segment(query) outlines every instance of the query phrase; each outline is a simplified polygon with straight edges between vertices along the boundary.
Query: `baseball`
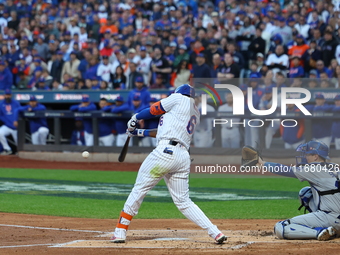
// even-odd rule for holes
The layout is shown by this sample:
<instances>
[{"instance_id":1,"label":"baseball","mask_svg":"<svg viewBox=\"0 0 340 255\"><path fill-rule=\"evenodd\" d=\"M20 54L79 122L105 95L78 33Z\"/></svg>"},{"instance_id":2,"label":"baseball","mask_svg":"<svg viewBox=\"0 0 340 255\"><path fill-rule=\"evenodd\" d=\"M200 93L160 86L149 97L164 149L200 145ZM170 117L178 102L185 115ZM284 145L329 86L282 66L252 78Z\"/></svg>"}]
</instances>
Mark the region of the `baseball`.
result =
<instances>
[{"instance_id":1,"label":"baseball","mask_svg":"<svg viewBox=\"0 0 340 255\"><path fill-rule=\"evenodd\" d=\"M88 151L84 151L83 153L82 151L82 157L84 158L88 158L90 154Z\"/></svg>"}]
</instances>

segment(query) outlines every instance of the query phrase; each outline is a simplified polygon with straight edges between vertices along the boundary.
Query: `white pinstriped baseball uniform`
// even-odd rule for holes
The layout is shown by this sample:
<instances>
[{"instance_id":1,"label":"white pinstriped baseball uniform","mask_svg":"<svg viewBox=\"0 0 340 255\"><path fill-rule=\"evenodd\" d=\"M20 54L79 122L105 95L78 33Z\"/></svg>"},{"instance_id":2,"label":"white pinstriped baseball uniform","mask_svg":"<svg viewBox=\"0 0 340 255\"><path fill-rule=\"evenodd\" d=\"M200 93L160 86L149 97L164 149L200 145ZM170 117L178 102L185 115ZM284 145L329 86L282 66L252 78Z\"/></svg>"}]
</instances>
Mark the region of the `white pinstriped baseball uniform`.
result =
<instances>
[{"instance_id":1,"label":"white pinstriped baseball uniform","mask_svg":"<svg viewBox=\"0 0 340 255\"><path fill-rule=\"evenodd\" d=\"M208 231L209 236L214 238L221 233L218 229L207 217L195 203L193 203L189 197L189 189L188 180L191 160L188 152L194 131L195 125L199 124L199 112L194 103L194 99L188 97L178 93L176 93L160 101L162 106L166 113L162 116L159 122L157 134L158 145L148 156L142 164L139 170L136 182L124 206L123 211L132 217L136 215L145 196L163 177L174 202L178 209L189 219L202 228ZM125 238L126 230L121 228L115 228L114 237ZM129 225L130 221L123 217L120 217L120 224ZM179 143L176 145L169 145L170 140ZM165 152L166 149L170 154Z\"/></svg>"}]
</instances>

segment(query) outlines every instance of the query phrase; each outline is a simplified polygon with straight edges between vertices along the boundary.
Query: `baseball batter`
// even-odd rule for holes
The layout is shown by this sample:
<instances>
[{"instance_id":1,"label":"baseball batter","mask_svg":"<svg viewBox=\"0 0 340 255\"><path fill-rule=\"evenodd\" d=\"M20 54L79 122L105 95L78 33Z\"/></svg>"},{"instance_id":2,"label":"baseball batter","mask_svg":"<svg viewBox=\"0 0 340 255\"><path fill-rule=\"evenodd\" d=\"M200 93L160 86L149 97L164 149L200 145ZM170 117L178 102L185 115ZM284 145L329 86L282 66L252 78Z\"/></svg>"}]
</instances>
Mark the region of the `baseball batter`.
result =
<instances>
[{"instance_id":1,"label":"baseball batter","mask_svg":"<svg viewBox=\"0 0 340 255\"><path fill-rule=\"evenodd\" d=\"M178 209L189 219L208 232L209 236L215 239L216 243L222 243L226 240L226 236L210 221L197 205L193 203L189 197L189 190L188 181L190 169L190 157L188 152L196 124L199 124L199 111L195 105L193 97L195 93L194 88L187 84L184 84L176 89L174 94L154 104L150 107L133 116L128 123L128 133L131 137L135 135L139 137L152 136L157 138L157 147L148 156L142 164L139 170L136 182L127 200L121 213L113 236L110 242L119 243L124 243L126 238L126 232L133 217L137 214L143 200L148 191L152 189L161 179L164 179L174 202ZM163 114L159 122L158 129L151 130L139 129L135 129L135 123L142 119L149 119L161 114Z\"/></svg>"},{"instance_id":2,"label":"baseball batter","mask_svg":"<svg viewBox=\"0 0 340 255\"><path fill-rule=\"evenodd\" d=\"M277 163L265 162L259 159L259 164L265 166L270 171L284 176L297 178L301 181L305 181L309 182L310 186L304 188L298 193L302 204L310 213L298 216L276 223L274 229L276 236L282 239L316 239L320 241L325 241L330 239L340 232L340 193L339 166L332 163L326 163L326 160L329 159L329 150L327 145L319 141L313 140L298 146L297 151L301 153L301 156L297 156L297 165L293 167L285 166ZM282 168L285 171L273 171L274 168L278 169Z\"/></svg>"}]
</instances>

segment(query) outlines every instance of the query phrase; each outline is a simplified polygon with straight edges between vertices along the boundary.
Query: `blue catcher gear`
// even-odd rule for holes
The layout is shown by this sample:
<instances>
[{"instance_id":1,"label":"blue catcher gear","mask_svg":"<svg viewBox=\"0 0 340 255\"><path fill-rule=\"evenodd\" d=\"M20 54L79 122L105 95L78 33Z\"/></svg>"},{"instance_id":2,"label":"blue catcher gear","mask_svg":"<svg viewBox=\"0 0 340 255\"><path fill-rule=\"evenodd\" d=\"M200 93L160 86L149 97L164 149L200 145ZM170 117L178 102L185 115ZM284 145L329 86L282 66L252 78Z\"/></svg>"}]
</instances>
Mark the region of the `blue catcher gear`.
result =
<instances>
[{"instance_id":1,"label":"blue catcher gear","mask_svg":"<svg viewBox=\"0 0 340 255\"><path fill-rule=\"evenodd\" d=\"M328 146L324 143L316 140L312 140L307 143L299 145L296 150L297 152L301 152L301 154L300 156L296 156L296 161L297 165L301 165L306 164L308 163L306 158L306 154L314 154L318 155L324 159L330 159L329 156L329 150ZM300 159L300 163L299 161Z\"/></svg>"},{"instance_id":2,"label":"blue catcher gear","mask_svg":"<svg viewBox=\"0 0 340 255\"><path fill-rule=\"evenodd\" d=\"M192 85L186 84L184 84L180 86L176 88L177 89L173 92L176 93L180 93L180 94L189 96L193 98L195 97L195 91L194 87L190 86Z\"/></svg>"},{"instance_id":3,"label":"blue catcher gear","mask_svg":"<svg viewBox=\"0 0 340 255\"><path fill-rule=\"evenodd\" d=\"M305 207L304 213L306 213L306 211L311 212L316 211L317 209L317 207L314 202L313 198L313 194L311 189L312 188L308 186L303 188L299 191L299 197L301 205L299 205L301 206L297 209L300 210L304 207Z\"/></svg>"}]
</instances>

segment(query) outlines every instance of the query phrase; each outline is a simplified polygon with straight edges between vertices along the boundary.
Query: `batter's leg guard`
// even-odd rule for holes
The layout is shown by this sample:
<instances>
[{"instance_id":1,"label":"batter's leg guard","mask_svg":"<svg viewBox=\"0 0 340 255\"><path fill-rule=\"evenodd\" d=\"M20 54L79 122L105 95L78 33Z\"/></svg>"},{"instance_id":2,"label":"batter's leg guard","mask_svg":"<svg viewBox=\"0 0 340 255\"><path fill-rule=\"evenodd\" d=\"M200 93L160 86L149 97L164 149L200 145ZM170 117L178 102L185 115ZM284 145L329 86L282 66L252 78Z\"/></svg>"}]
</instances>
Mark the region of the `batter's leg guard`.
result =
<instances>
[{"instance_id":1,"label":"batter's leg guard","mask_svg":"<svg viewBox=\"0 0 340 255\"><path fill-rule=\"evenodd\" d=\"M128 214L123 211L121 211L120 215L119 220L116 226L113 237L111 238L111 242L116 243L125 243L126 236L126 232L133 217L134 216L132 216Z\"/></svg>"},{"instance_id":2,"label":"batter's leg guard","mask_svg":"<svg viewBox=\"0 0 340 255\"><path fill-rule=\"evenodd\" d=\"M293 223L292 225L288 219L284 221L277 222L274 228L274 232L278 238L283 239L301 240L308 239L317 239L318 235L321 231L318 229L314 229L307 226L302 225Z\"/></svg>"}]
</instances>

